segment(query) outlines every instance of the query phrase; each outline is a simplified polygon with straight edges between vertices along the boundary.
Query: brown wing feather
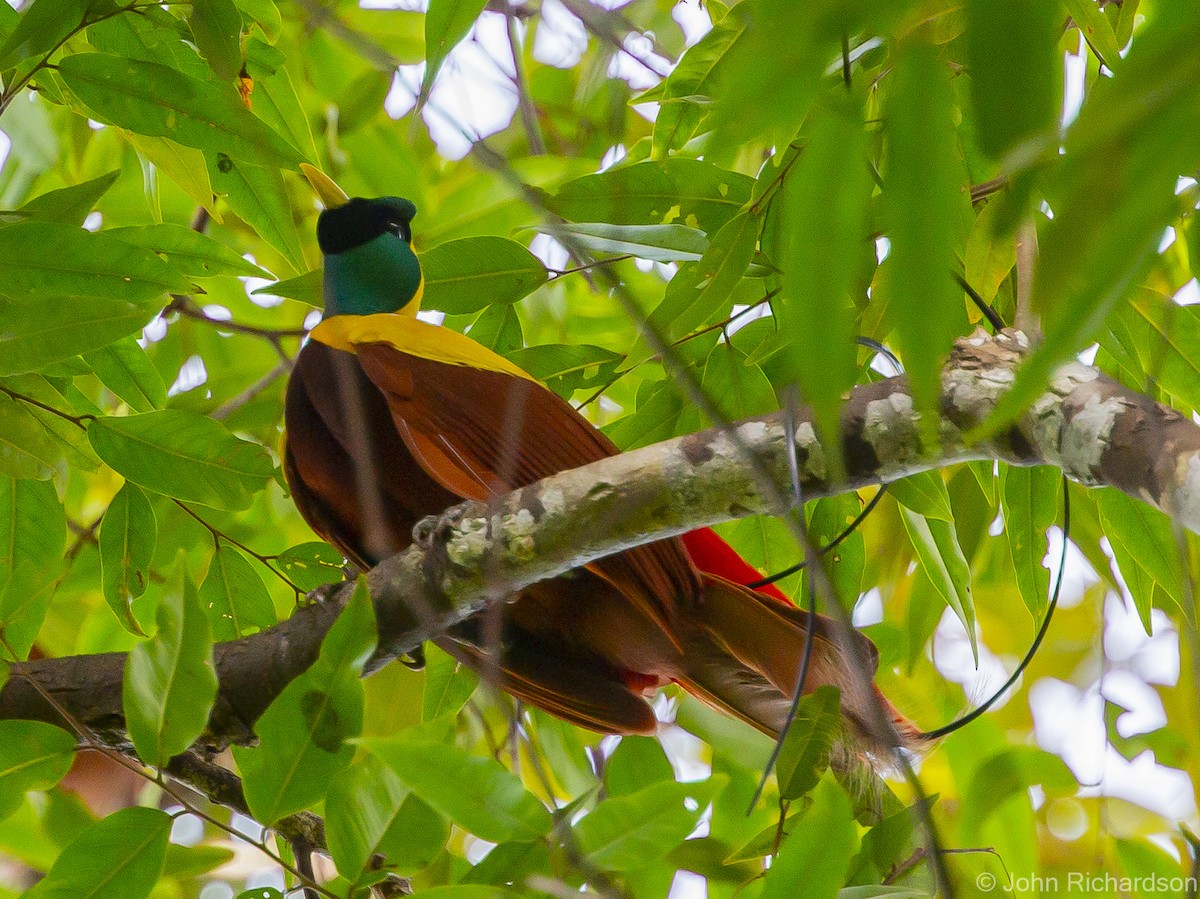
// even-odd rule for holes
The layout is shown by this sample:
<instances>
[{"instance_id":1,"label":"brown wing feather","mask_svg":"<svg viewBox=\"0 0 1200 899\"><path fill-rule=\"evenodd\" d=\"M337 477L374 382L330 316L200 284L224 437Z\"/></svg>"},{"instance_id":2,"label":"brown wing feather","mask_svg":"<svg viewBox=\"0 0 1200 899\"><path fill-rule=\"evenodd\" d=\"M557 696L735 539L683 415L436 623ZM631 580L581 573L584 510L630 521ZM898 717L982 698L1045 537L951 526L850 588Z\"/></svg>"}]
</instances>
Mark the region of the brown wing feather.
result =
<instances>
[{"instance_id":1,"label":"brown wing feather","mask_svg":"<svg viewBox=\"0 0 1200 899\"><path fill-rule=\"evenodd\" d=\"M504 373L451 365L401 353L387 344L365 344L356 349L362 369L387 398L398 432L429 474L447 488L467 498L483 500L535 482L547 476L616 454L618 448L554 393L533 382ZM700 591L698 575L680 541L671 539L633 549L587 567L617 587L667 629L676 618L676 603L691 604Z\"/></svg>"}]
</instances>

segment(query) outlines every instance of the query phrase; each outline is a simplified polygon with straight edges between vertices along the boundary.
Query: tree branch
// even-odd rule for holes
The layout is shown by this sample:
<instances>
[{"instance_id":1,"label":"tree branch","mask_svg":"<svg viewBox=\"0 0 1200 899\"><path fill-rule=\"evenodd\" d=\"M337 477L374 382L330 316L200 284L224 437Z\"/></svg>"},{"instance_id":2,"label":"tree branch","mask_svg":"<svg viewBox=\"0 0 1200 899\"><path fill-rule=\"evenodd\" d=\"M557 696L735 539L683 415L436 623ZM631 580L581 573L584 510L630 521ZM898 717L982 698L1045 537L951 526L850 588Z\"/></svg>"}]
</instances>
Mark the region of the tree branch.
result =
<instances>
[{"instance_id":1,"label":"tree branch","mask_svg":"<svg viewBox=\"0 0 1200 899\"><path fill-rule=\"evenodd\" d=\"M487 503L467 502L419 525L416 543L366 574L381 631L378 651L367 667L373 671L496 600L615 552L718 522L760 513L778 514L743 450L747 449L784 495L790 495L789 444L780 414L739 422L735 439L720 428L681 437L562 473ZM1010 384L1028 341L1019 332L1007 331L992 339L981 331L959 342L943 375L939 447L924 446L906 379L894 378L854 389L844 407L842 435L848 480L834 484L827 479L825 457L805 411L796 417L794 444L804 497L814 499L962 461L997 458L1021 465L1052 463L1083 484L1115 486L1170 513L1186 528L1200 533L1200 428L1182 415L1120 385L1097 370L1074 362L1062 367L1028 413L995 441L967 447L961 435L983 421ZM216 748L253 739L253 724L279 692L314 661L324 635L353 590L349 583L318 590L311 603L272 629L215 647L220 693L202 744ZM122 652L17 663L0 694L0 719L29 718L61 723L56 712L25 680L32 677L74 717L113 746L129 752L121 704Z\"/></svg>"}]
</instances>

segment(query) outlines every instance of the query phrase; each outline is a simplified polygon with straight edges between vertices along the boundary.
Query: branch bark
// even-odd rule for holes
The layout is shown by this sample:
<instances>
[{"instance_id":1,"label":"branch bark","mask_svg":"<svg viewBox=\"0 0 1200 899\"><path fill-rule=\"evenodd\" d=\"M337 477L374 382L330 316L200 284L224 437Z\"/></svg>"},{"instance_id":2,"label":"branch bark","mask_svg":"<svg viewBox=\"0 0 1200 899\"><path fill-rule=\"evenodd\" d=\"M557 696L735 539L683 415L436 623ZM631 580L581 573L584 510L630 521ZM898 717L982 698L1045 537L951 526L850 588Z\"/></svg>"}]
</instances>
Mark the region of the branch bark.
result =
<instances>
[{"instance_id":1,"label":"branch bark","mask_svg":"<svg viewBox=\"0 0 1200 899\"><path fill-rule=\"evenodd\" d=\"M926 446L905 378L895 378L854 389L843 412L842 436L848 479L836 484L828 481L824 454L805 412L797 416L793 440L776 414L735 424L736 439L719 428L670 440L551 477L486 504L466 502L419 526L415 545L366 573L380 630L379 648L367 670L377 669L472 614L533 584L627 548L718 522L760 513L778 514L745 452L752 454L784 495L790 495L789 452L794 447L804 495L809 500L963 461L997 458L1019 465L1050 463L1085 485L1112 485L1173 515L1185 527L1200 534L1200 428L1180 414L1122 386L1096 370L1075 362L1062 367L1026 415L994 441L968 446L961 436L984 420L1009 385L1028 343L1021 332L1007 331L993 339L980 332L959 342L943 374L939 446ZM353 590L349 583L318 590L290 619L269 630L215 647L220 693L203 743L212 749L253 740L253 724L282 689L314 661L322 639ZM27 682L35 679L69 714L110 745L129 752L121 701L123 652L17 663L0 693L0 719L21 718L63 723L58 713Z\"/></svg>"}]
</instances>

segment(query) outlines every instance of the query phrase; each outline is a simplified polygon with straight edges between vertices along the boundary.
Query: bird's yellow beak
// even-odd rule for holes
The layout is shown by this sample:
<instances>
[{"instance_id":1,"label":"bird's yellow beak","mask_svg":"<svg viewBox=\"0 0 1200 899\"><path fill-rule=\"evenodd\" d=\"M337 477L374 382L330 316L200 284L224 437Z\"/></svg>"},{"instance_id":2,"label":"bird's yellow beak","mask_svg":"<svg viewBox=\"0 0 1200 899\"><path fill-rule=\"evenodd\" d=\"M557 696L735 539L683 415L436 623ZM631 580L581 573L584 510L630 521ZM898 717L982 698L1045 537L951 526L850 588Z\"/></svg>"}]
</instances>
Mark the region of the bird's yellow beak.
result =
<instances>
[{"instance_id":1,"label":"bird's yellow beak","mask_svg":"<svg viewBox=\"0 0 1200 899\"><path fill-rule=\"evenodd\" d=\"M345 192L335 181L323 172L315 167L306 163L301 163L300 168L319 199L327 210L342 206L350 199Z\"/></svg>"}]
</instances>

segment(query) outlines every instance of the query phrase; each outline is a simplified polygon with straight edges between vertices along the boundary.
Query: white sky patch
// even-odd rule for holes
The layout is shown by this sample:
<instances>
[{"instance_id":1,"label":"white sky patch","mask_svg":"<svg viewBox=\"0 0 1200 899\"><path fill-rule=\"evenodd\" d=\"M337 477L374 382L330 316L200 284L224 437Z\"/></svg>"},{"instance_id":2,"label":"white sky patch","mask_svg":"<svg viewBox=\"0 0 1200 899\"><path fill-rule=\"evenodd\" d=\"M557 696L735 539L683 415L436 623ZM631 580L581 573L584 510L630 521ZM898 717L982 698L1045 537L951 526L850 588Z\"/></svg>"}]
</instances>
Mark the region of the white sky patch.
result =
<instances>
[{"instance_id":1,"label":"white sky patch","mask_svg":"<svg viewBox=\"0 0 1200 899\"><path fill-rule=\"evenodd\" d=\"M1177 235L1174 226L1167 226L1164 231L1157 249L1157 253L1163 253L1175 242Z\"/></svg>"},{"instance_id":2,"label":"white sky patch","mask_svg":"<svg viewBox=\"0 0 1200 899\"><path fill-rule=\"evenodd\" d=\"M208 375L204 361L199 355L191 355L182 365L174 382L167 391L167 396L172 397L195 389L206 383Z\"/></svg>"},{"instance_id":3,"label":"white sky patch","mask_svg":"<svg viewBox=\"0 0 1200 899\"><path fill-rule=\"evenodd\" d=\"M1198 283L1196 278L1192 278L1173 296L1176 303L1182 306L1186 306L1200 304L1200 283Z\"/></svg>"},{"instance_id":4,"label":"white sky patch","mask_svg":"<svg viewBox=\"0 0 1200 899\"><path fill-rule=\"evenodd\" d=\"M154 343L163 339L167 335L168 325L164 317L160 314L148 323L143 329L142 339L147 343Z\"/></svg>"},{"instance_id":5,"label":"white sky patch","mask_svg":"<svg viewBox=\"0 0 1200 899\"><path fill-rule=\"evenodd\" d=\"M691 47L712 29L712 21L708 11L698 0L683 0L675 5L671 12L672 17L684 33L686 46Z\"/></svg>"},{"instance_id":6,"label":"white sky patch","mask_svg":"<svg viewBox=\"0 0 1200 899\"><path fill-rule=\"evenodd\" d=\"M230 321L234 318L231 310L224 306L219 304L209 304L202 307L202 311L207 318L214 321Z\"/></svg>"},{"instance_id":7,"label":"white sky patch","mask_svg":"<svg viewBox=\"0 0 1200 899\"><path fill-rule=\"evenodd\" d=\"M991 652L982 639L978 639L979 664L976 668L966 630L954 612L947 607L933 637L933 659L939 672L949 680L961 684L968 699L973 703L979 703L989 698L1007 679L1018 664L1018 659L1002 659ZM1017 683L998 700L993 708L1001 708L1020 686L1023 679L1018 679Z\"/></svg>"},{"instance_id":8,"label":"white sky patch","mask_svg":"<svg viewBox=\"0 0 1200 899\"><path fill-rule=\"evenodd\" d=\"M11 148L11 141L7 134L0 130L0 167L3 167L4 163Z\"/></svg>"},{"instance_id":9,"label":"white sky patch","mask_svg":"<svg viewBox=\"0 0 1200 899\"><path fill-rule=\"evenodd\" d=\"M1087 50L1081 34L1077 53L1065 55L1064 64L1064 97L1062 123L1064 128L1070 125L1077 116L1083 102L1087 61Z\"/></svg>"},{"instance_id":10,"label":"white sky patch","mask_svg":"<svg viewBox=\"0 0 1200 899\"><path fill-rule=\"evenodd\" d=\"M93 210L87 214L82 224L83 229L94 232L99 230L103 223L103 217L100 212Z\"/></svg>"},{"instance_id":11,"label":"white sky patch","mask_svg":"<svg viewBox=\"0 0 1200 899\"><path fill-rule=\"evenodd\" d=\"M1123 666L1148 683L1172 687L1178 682L1180 671L1180 656L1178 634L1167 615L1159 609L1151 610L1151 625L1154 635L1147 635L1133 606L1110 591L1105 600L1104 653L1110 664Z\"/></svg>"},{"instance_id":12,"label":"white sky patch","mask_svg":"<svg viewBox=\"0 0 1200 899\"><path fill-rule=\"evenodd\" d=\"M319 324L323 317L322 311L314 309L307 313L304 319L303 326L304 330L311 330Z\"/></svg>"},{"instance_id":13,"label":"white sky patch","mask_svg":"<svg viewBox=\"0 0 1200 899\"><path fill-rule=\"evenodd\" d=\"M673 879L667 899L694 899L707 896L707 882L704 876L685 870L678 870Z\"/></svg>"},{"instance_id":14,"label":"white sky patch","mask_svg":"<svg viewBox=\"0 0 1200 899\"><path fill-rule=\"evenodd\" d=\"M1126 710L1116 719L1116 731L1125 738L1154 731L1166 725L1167 718L1161 698L1153 688L1131 671L1118 670L1107 673L1102 683L1102 695L1110 702Z\"/></svg>"},{"instance_id":15,"label":"white sky patch","mask_svg":"<svg viewBox=\"0 0 1200 899\"><path fill-rule=\"evenodd\" d=\"M623 41L624 52L614 53L607 73L610 78L619 78L626 81L633 90L646 90L658 84L673 68L673 63L665 58L655 53L653 41L644 34L632 33L626 35Z\"/></svg>"},{"instance_id":16,"label":"white sky patch","mask_svg":"<svg viewBox=\"0 0 1200 899\"><path fill-rule=\"evenodd\" d=\"M763 303L751 309L749 305L737 304L732 306L730 316L733 320L724 328L724 333L731 336L744 327L754 321L772 316L772 309L768 303Z\"/></svg>"},{"instance_id":17,"label":"white sky patch","mask_svg":"<svg viewBox=\"0 0 1200 899\"><path fill-rule=\"evenodd\" d=\"M1070 541L1067 547L1066 561L1059 601L1060 608L1070 608L1076 606L1082 601L1088 589L1100 580L1099 576L1075 543ZM1057 524L1047 530L1048 545L1047 554L1043 561L1049 569L1050 579L1049 590L1053 591L1057 576L1062 551L1063 531Z\"/></svg>"},{"instance_id":18,"label":"white sky patch","mask_svg":"<svg viewBox=\"0 0 1200 899\"><path fill-rule=\"evenodd\" d=\"M1079 353L1076 358L1082 364L1089 366L1093 365L1099 348L1099 344L1093 344L1086 348Z\"/></svg>"},{"instance_id":19,"label":"white sky patch","mask_svg":"<svg viewBox=\"0 0 1200 899\"><path fill-rule=\"evenodd\" d=\"M707 779L711 774L711 766L703 759L708 751L707 744L683 728L676 726L666 726L659 729L658 738L674 769L676 780L680 782L690 782Z\"/></svg>"},{"instance_id":20,"label":"white sky patch","mask_svg":"<svg viewBox=\"0 0 1200 899\"><path fill-rule=\"evenodd\" d=\"M882 263L887 257L890 252L890 240L882 236L876 239L875 244L877 263Z\"/></svg>"},{"instance_id":21,"label":"white sky patch","mask_svg":"<svg viewBox=\"0 0 1200 899\"><path fill-rule=\"evenodd\" d=\"M880 623L884 620L884 613L881 593L878 588L872 588L859 596L853 611L852 620L855 627L860 628Z\"/></svg>"},{"instance_id":22,"label":"white sky patch","mask_svg":"<svg viewBox=\"0 0 1200 899\"><path fill-rule=\"evenodd\" d=\"M565 271L569 264L571 258L566 248L555 238L547 234L537 233L530 242L530 251L549 269L556 271Z\"/></svg>"},{"instance_id":23,"label":"white sky patch","mask_svg":"<svg viewBox=\"0 0 1200 899\"><path fill-rule=\"evenodd\" d=\"M420 320L430 324L439 326L443 324L445 317L445 313L439 310L428 310L422 309L417 312L416 317Z\"/></svg>"},{"instance_id":24,"label":"white sky patch","mask_svg":"<svg viewBox=\"0 0 1200 899\"><path fill-rule=\"evenodd\" d=\"M602 172L615 165L625 158L627 154L626 147L622 144L618 144L609 148L602 157L598 171Z\"/></svg>"},{"instance_id":25,"label":"white sky patch","mask_svg":"<svg viewBox=\"0 0 1200 899\"><path fill-rule=\"evenodd\" d=\"M557 0L544 0L541 7L541 21L535 32L533 55L536 60L544 64L563 69L571 68L579 63L587 49L588 37L585 25Z\"/></svg>"}]
</instances>

